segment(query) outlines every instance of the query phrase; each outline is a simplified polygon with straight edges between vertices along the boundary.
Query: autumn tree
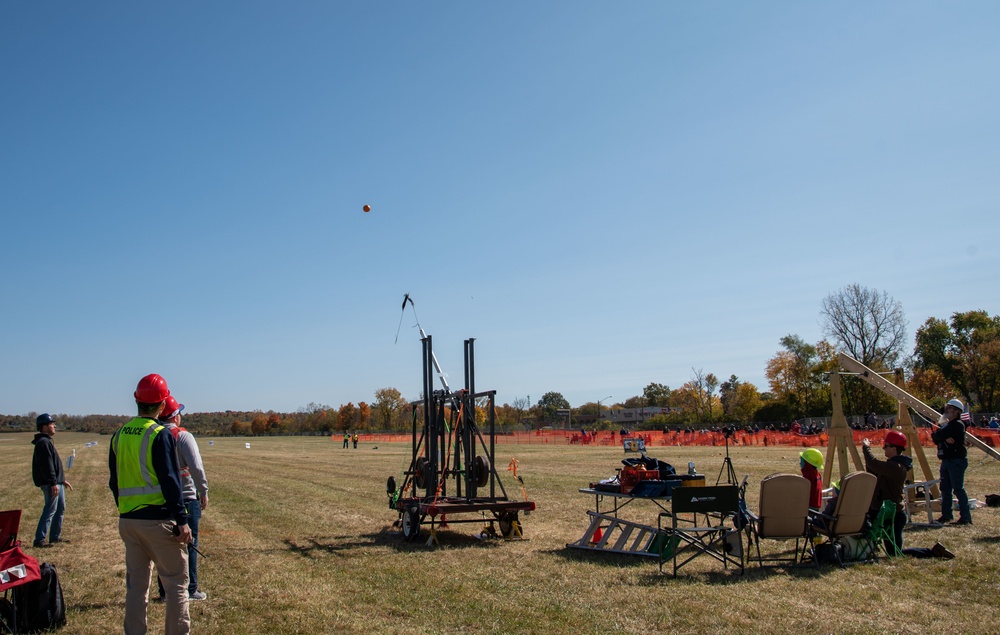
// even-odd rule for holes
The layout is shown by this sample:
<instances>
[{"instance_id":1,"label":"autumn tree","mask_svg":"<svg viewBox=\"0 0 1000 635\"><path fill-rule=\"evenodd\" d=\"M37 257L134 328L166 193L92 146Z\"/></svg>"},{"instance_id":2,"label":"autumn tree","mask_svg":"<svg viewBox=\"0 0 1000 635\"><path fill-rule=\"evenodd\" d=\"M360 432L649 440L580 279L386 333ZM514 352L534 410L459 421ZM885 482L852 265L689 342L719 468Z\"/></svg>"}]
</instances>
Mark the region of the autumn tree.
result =
<instances>
[{"instance_id":1,"label":"autumn tree","mask_svg":"<svg viewBox=\"0 0 1000 635\"><path fill-rule=\"evenodd\" d=\"M267 429L267 419L261 414L257 414L252 420L250 425L251 431L254 436L260 436L266 433Z\"/></svg>"},{"instance_id":2,"label":"autumn tree","mask_svg":"<svg viewBox=\"0 0 1000 635\"><path fill-rule=\"evenodd\" d=\"M826 416L833 408L829 402L829 388L827 373L835 369L837 363L835 351L830 343L824 340L815 345L810 345L797 335L788 335L779 340L785 350L779 352L767 362L765 374L775 401L785 404L794 417L811 416ZM780 409L773 405L769 408L777 413Z\"/></svg>"},{"instance_id":3,"label":"autumn tree","mask_svg":"<svg viewBox=\"0 0 1000 635\"><path fill-rule=\"evenodd\" d=\"M945 404L952 395L960 394L958 390L946 379L940 370L934 367L915 369L908 381L906 390L928 405L938 410L942 410Z\"/></svg>"},{"instance_id":4,"label":"autumn tree","mask_svg":"<svg viewBox=\"0 0 1000 635\"><path fill-rule=\"evenodd\" d=\"M357 429L359 418L359 414L358 410L353 403L349 402L341 406L338 412L336 428L339 430L346 431Z\"/></svg>"},{"instance_id":5,"label":"autumn tree","mask_svg":"<svg viewBox=\"0 0 1000 635\"><path fill-rule=\"evenodd\" d=\"M399 390L391 387L375 390L375 400L372 409L372 416L376 427L385 430L400 427L400 417L406 411L408 403L402 396Z\"/></svg>"},{"instance_id":6,"label":"autumn tree","mask_svg":"<svg viewBox=\"0 0 1000 635\"><path fill-rule=\"evenodd\" d=\"M357 428L364 430L369 429L371 421L371 410L369 405L366 402L362 401L358 403Z\"/></svg>"},{"instance_id":7,"label":"autumn tree","mask_svg":"<svg viewBox=\"0 0 1000 635\"><path fill-rule=\"evenodd\" d=\"M762 404L760 395L755 385L751 383L743 382L736 387L735 394L730 396L729 403L729 415L735 420L744 423L750 423Z\"/></svg>"},{"instance_id":8,"label":"autumn tree","mask_svg":"<svg viewBox=\"0 0 1000 635\"><path fill-rule=\"evenodd\" d=\"M945 379L959 390L966 401L983 411L994 411L1000 408L1000 316L991 317L985 310L954 313L949 324L937 318L929 318L917 332L913 366L918 370L937 369Z\"/></svg>"},{"instance_id":9,"label":"autumn tree","mask_svg":"<svg viewBox=\"0 0 1000 635\"><path fill-rule=\"evenodd\" d=\"M752 384L740 381L735 375L731 375L730 379L720 385L719 400L721 404L725 420L748 423L752 420L755 413L762 403L760 395L756 387Z\"/></svg>"}]
</instances>

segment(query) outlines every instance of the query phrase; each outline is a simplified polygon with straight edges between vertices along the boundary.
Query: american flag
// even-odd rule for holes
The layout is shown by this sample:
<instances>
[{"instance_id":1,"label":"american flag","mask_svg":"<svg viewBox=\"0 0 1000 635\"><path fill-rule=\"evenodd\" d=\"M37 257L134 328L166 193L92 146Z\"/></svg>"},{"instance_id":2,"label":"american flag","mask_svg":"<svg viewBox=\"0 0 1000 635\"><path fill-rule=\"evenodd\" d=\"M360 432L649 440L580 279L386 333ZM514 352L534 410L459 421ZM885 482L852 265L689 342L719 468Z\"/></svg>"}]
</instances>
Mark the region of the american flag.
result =
<instances>
[{"instance_id":1,"label":"american flag","mask_svg":"<svg viewBox=\"0 0 1000 635\"><path fill-rule=\"evenodd\" d=\"M963 412L960 417L961 421L965 422L969 422L971 420L970 413L966 412Z\"/></svg>"}]
</instances>

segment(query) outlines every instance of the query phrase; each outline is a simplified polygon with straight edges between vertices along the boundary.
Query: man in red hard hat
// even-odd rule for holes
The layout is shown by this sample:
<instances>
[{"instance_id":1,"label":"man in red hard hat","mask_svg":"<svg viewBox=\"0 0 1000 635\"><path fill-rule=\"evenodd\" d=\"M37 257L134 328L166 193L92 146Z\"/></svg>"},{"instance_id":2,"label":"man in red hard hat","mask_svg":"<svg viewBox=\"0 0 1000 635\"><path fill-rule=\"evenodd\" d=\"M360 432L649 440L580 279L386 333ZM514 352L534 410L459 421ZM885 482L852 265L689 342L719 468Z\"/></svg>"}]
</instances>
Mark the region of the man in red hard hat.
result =
<instances>
[{"instance_id":1,"label":"man in red hard hat","mask_svg":"<svg viewBox=\"0 0 1000 635\"><path fill-rule=\"evenodd\" d=\"M146 612L151 565L155 563L165 589L165 635L186 635L191 631L188 604L188 562L186 544L192 539L183 499L175 441L172 434L156 420L170 394L165 379L153 373L141 379L134 394L139 415L116 432L111 441L109 454L110 486L119 510L119 533L125 545L126 559L126 601L124 631L126 635L141 635L147 632Z\"/></svg>"},{"instance_id":2,"label":"man in red hard hat","mask_svg":"<svg viewBox=\"0 0 1000 635\"><path fill-rule=\"evenodd\" d=\"M208 483L198 444L193 435L181 425L181 414L185 407L171 395L166 399L164 408L157 419L174 437L176 441L184 503L188 514L188 523L193 539L187 544L189 579L188 586L189 600L195 601L207 599L206 593L198 589L197 561L198 533L202 510L208 507ZM163 600L164 592L162 582L159 582L159 599Z\"/></svg>"},{"instance_id":3,"label":"man in red hard hat","mask_svg":"<svg viewBox=\"0 0 1000 635\"><path fill-rule=\"evenodd\" d=\"M906 515L903 500L903 492L907 474L912 466L912 459L904 454L907 444L906 436L898 430L890 430L886 435L883 445L883 449L886 460L878 460L870 449L870 441L866 438L862 441L866 471L877 476L876 487L868 514L870 519L874 520L881 508L884 501L889 500L895 504L896 508L893 524L893 534L895 542L895 549L886 541L886 552L893 555L899 555L903 547L902 531L906 523Z\"/></svg>"}]
</instances>

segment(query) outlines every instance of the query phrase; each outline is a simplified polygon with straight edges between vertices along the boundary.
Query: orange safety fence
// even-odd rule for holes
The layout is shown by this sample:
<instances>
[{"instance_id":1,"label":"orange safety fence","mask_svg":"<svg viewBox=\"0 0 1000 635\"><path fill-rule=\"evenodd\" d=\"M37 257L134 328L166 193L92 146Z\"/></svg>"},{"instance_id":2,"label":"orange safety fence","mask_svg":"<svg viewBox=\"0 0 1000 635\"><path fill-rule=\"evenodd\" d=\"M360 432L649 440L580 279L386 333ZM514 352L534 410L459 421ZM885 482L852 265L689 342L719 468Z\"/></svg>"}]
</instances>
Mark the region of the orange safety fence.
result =
<instances>
[{"instance_id":1,"label":"orange safety fence","mask_svg":"<svg viewBox=\"0 0 1000 635\"><path fill-rule=\"evenodd\" d=\"M586 434L565 430L536 430L538 431L497 433L494 440L498 444L534 445L538 444L621 446L623 437L618 432L602 431ZM827 447L830 436L825 432L817 434L804 434L791 432L769 431L751 432L737 431L729 438L732 446L758 446ZM643 438L646 447L695 446L724 446L726 441L723 432L701 430L692 432L674 431L638 431L624 438ZM411 442L411 435L398 433L359 433L359 442L367 443L376 442ZM860 446L862 439L868 438L874 446L881 446L888 430L851 430L855 445ZM1000 447L1000 430L974 428L968 431L991 447ZM933 447L930 428L919 428L917 432L922 446ZM330 437L335 441L342 441L342 435L335 434Z\"/></svg>"}]
</instances>

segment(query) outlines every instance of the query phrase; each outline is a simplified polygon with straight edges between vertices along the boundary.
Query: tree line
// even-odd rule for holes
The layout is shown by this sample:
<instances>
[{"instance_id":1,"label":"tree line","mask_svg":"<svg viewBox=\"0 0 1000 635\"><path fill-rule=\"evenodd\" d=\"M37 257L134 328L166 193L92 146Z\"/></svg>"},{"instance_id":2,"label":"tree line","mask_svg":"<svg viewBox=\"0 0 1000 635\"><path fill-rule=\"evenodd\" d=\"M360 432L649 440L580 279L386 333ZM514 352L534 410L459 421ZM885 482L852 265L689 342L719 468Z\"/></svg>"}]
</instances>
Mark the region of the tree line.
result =
<instances>
[{"instance_id":1,"label":"tree line","mask_svg":"<svg viewBox=\"0 0 1000 635\"><path fill-rule=\"evenodd\" d=\"M906 322L901 304L886 293L852 284L824 298L820 313L825 339L810 344L794 333L779 339L780 349L765 363L766 391L733 375L722 382L716 374L693 368L689 380L677 388L651 381L640 394L612 404L589 402L573 408L577 416L586 415L601 429L610 429L614 424L601 416L609 409L662 407L669 412L644 419L644 428L740 423L785 422L807 417L829 417L832 413L829 373L839 370L837 355L842 350L875 371L886 372L902 367L909 392L931 406L940 409L948 399L958 396L976 412L1000 411L1000 318L980 309L955 313L948 319L930 317L917 330L913 352L904 351ZM346 403L336 407L312 403L293 413L233 411L185 414L182 425L196 433L215 436L239 435L336 434L348 431L405 431L411 428L414 411L397 388L388 387L375 390L373 402ZM560 392L548 391L533 405L524 397L496 407L496 422L502 432L566 422L558 412L572 407ZM896 401L859 379L848 376L842 380L843 412L856 414L895 412ZM66 429L111 434L131 417L99 415L57 415ZM34 430L34 413L22 416L0 415L0 431ZM477 410L477 421L485 422L485 413Z\"/></svg>"}]
</instances>

